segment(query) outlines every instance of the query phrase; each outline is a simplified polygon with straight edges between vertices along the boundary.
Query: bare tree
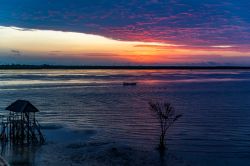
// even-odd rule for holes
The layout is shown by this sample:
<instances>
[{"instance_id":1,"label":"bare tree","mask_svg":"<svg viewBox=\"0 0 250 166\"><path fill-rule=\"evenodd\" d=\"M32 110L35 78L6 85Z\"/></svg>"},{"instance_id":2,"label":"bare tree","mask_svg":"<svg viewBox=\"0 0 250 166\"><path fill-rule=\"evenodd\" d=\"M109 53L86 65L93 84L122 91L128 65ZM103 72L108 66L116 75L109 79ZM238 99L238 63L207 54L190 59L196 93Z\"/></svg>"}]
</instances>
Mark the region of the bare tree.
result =
<instances>
[{"instance_id":1,"label":"bare tree","mask_svg":"<svg viewBox=\"0 0 250 166\"><path fill-rule=\"evenodd\" d=\"M175 121L176 121L182 116L181 114L177 115L176 116L175 110L170 103L166 102L149 102L150 110L155 113L156 116L159 121L160 125L160 133L159 148L160 150L164 150L165 148L165 138L167 130L173 125Z\"/></svg>"}]
</instances>

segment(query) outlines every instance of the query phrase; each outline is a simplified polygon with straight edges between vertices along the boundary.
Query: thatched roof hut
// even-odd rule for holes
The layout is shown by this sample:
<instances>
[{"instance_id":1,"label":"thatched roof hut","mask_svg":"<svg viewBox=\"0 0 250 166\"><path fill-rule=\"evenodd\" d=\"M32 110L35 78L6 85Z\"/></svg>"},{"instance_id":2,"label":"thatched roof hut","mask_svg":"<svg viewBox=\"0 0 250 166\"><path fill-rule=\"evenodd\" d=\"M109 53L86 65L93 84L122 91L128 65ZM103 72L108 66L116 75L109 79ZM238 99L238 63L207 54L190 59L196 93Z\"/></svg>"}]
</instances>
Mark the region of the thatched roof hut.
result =
<instances>
[{"instance_id":1,"label":"thatched roof hut","mask_svg":"<svg viewBox=\"0 0 250 166\"><path fill-rule=\"evenodd\" d=\"M14 112L22 113L29 112L39 112L39 110L33 105L28 101L24 100L18 100L16 101L7 107L6 110L8 110Z\"/></svg>"},{"instance_id":2,"label":"thatched roof hut","mask_svg":"<svg viewBox=\"0 0 250 166\"><path fill-rule=\"evenodd\" d=\"M0 140L5 141L11 140L12 143L19 144L26 144L35 143L35 144L39 143L43 144L45 141L45 139L42 133L40 128L41 128L38 122L35 117L35 113L40 111L37 108L28 101L24 100L17 100L5 109L9 111L9 115L7 118L3 117L2 124L2 130L0 136Z\"/></svg>"}]
</instances>

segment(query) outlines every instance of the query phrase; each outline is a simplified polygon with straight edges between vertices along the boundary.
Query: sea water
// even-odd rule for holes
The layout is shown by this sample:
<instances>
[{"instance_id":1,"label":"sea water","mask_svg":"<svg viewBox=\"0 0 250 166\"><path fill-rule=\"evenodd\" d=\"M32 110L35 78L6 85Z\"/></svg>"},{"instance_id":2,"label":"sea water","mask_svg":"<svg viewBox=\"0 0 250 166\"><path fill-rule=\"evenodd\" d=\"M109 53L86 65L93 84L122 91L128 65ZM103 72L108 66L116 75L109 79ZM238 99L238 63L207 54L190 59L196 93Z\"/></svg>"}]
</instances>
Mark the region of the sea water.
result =
<instances>
[{"instance_id":1,"label":"sea water","mask_svg":"<svg viewBox=\"0 0 250 166\"><path fill-rule=\"evenodd\" d=\"M85 140L102 143L113 143L147 151L153 151L158 144L159 136L159 123L149 108L148 102L152 101L169 102L174 106L176 112L183 115L167 133L166 141L169 152L189 165L250 165L250 70L245 70L0 70L0 114L6 114L5 107L18 99L28 100L41 111L37 114L38 120L44 128L47 142L57 144L80 142ZM26 149L23 153L28 154L29 158L26 164L33 165L41 164L40 159L49 154L45 152L37 150ZM12 158L19 150L2 151L2 155L15 164ZM55 154L54 158L50 156L46 161L48 163L52 160L60 160L64 161L64 157L58 158ZM137 86L123 86L123 82L137 82Z\"/></svg>"}]
</instances>

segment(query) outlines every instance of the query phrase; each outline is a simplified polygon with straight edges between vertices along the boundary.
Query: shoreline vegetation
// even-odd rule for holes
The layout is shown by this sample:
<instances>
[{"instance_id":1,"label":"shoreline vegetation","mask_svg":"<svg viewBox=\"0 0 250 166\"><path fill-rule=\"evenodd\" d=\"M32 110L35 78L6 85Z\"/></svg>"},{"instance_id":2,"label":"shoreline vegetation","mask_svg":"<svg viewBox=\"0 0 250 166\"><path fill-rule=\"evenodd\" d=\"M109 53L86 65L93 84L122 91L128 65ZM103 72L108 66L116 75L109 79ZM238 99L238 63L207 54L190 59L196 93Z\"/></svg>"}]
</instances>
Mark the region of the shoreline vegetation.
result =
<instances>
[{"instance_id":1,"label":"shoreline vegetation","mask_svg":"<svg viewBox=\"0 0 250 166\"><path fill-rule=\"evenodd\" d=\"M227 70L234 69L246 69L250 70L250 66L101 66L81 65L77 65L73 66L67 65L46 65L48 64L40 65L32 65L16 64L12 64L10 65L0 65L0 69L43 69L117 69L117 70L121 69L134 70L134 69L139 70L152 69L156 70L158 69L162 69L177 70L175 69L199 70L203 69L210 70L223 69Z\"/></svg>"}]
</instances>

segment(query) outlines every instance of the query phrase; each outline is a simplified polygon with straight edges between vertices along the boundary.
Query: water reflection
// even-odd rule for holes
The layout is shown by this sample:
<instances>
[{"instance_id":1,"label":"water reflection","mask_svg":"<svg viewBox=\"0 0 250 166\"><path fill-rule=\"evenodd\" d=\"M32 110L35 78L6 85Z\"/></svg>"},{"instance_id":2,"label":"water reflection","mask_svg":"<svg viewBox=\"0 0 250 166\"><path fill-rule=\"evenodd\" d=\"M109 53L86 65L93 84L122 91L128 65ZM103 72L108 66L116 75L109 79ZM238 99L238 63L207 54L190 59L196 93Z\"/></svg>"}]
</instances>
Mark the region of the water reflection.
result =
<instances>
[{"instance_id":1,"label":"water reflection","mask_svg":"<svg viewBox=\"0 0 250 166\"><path fill-rule=\"evenodd\" d=\"M203 82L234 81L238 81L249 80L250 72L242 70L234 71L225 71L221 70L217 71L197 70L194 71L190 70L17 70L0 70L0 88L10 88L16 86L30 86L32 87L41 85L42 86L59 86L72 85L70 86L79 85L97 85L108 84L115 85L120 84L127 81L134 81L146 84L169 83L197 82Z\"/></svg>"},{"instance_id":2,"label":"water reflection","mask_svg":"<svg viewBox=\"0 0 250 166\"><path fill-rule=\"evenodd\" d=\"M11 145L8 143L6 144L2 144L1 147L1 156L2 156L8 161L10 165L15 166L33 166L35 165L36 157L38 156L37 154L39 150L40 146L27 146L15 145Z\"/></svg>"}]
</instances>

